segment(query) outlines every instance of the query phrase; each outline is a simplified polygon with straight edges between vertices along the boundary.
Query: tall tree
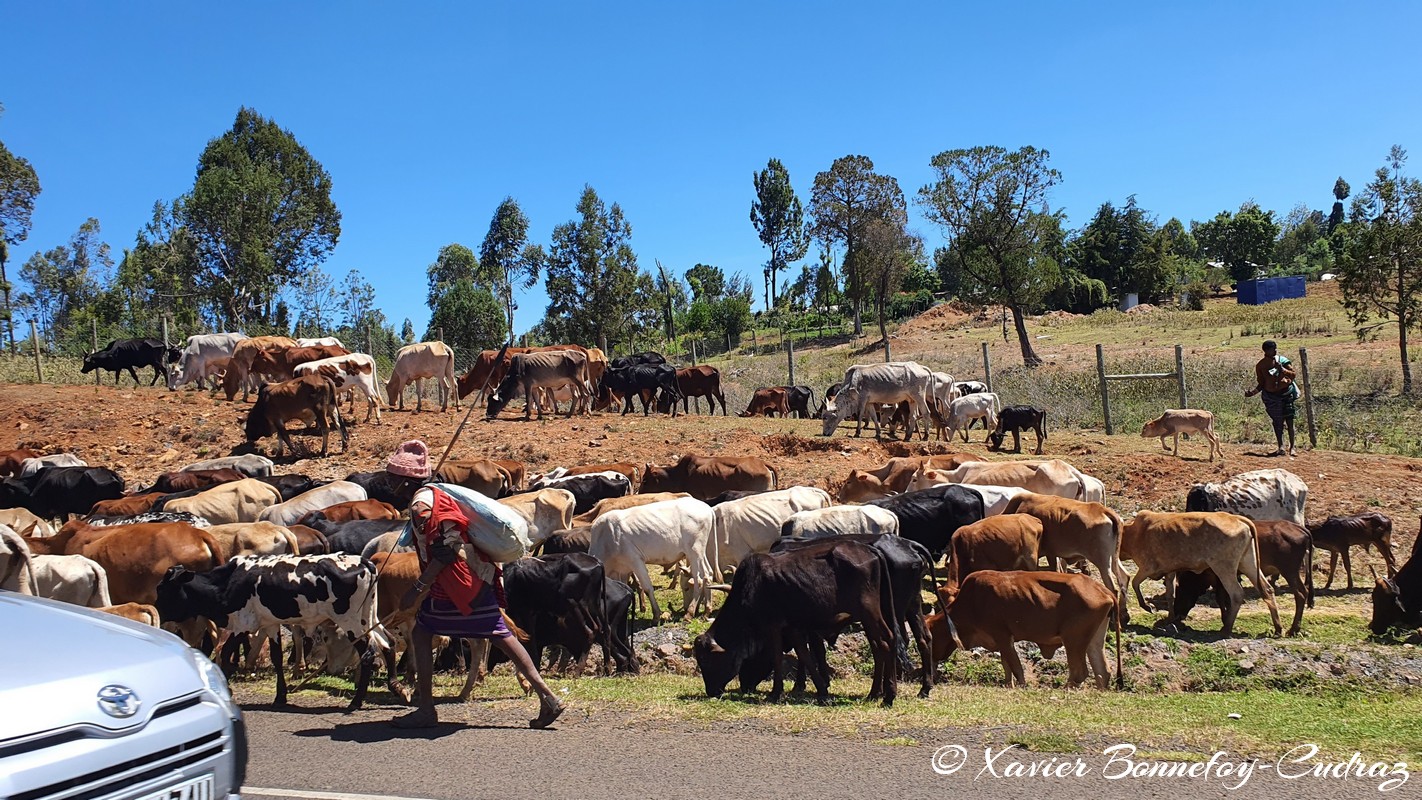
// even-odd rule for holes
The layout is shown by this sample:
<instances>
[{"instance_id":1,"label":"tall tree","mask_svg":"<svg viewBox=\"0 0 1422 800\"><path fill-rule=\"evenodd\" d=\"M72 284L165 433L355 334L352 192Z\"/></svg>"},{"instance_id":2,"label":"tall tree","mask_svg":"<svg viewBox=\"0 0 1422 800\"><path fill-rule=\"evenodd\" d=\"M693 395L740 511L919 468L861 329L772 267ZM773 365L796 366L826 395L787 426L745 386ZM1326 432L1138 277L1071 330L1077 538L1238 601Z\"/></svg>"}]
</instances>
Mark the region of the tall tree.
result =
<instances>
[{"instance_id":1,"label":"tall tree","mask_svg":"<svg viewBox=\"0 0 1422 800\"><path fill-rule=\"evenodd\" d=\"M686 282L691 291L693 301L713 301L718 299L724 294L726 278L723 271L718 267L698 263L685 273Z\"/></svg>"},{"instance_id":2,"label":"tall tree","mask_svg":"<svg viewBox=\"0 0 1422 800\"><path fill-rule=\"evenodd\" d=\"M411 344L415 342L414 326L409 318L405 318L402 324L399 335L402 344Z\"/></svg>"},{"instance_id":3,"label":"tall tree","mask_svg":"<svg viewBox=\"0 0 1422 800\"><path fill-rule=\"evenodd\" d=\"M1422 180L1404 175L1407 155L1403 148L1393 145L1385 165L1375 172L1374 178L1354 201L1349 224L1351 245L1339 267L1339 281L1345 307L1362 338L1389 321L1397 323L1404 394L1413 394L1413 384L1408 352L1408 334L1422 323ZM1368 324L1374 316L1383 319L1382 323Z\"/></svg>"},{"instance_id":4,"label":"tall tree","mask_svg":"<svg viewBox=\"0 0 1422 800\"><path fill-rule=\"evenodd\" d=\"M488 288L476 285L471 279L458 279L445 288L434 307L425 335L425 340L433 340L443 333L443 341L452 346L456 352L476 353L484 349L492 349L507 341L504 314L504 309Z\"/></svg>"},{"instance_id":5,"label":"tall tree","mask_svg":"<svg viewBox=\"0 0 1422 800\"><path fill-rule=\"evenodd\" d=\"M1351 188L1347 181L1340 175L1335 182L1333 193L1335 200L1327 221L1327 232L1331 235L1334 230L1345 221L1344 208L1344 201L1350 196Z\"/></svg>"},{"instance_id":6,"label":"tall tree","mask_svg":"<svg viewBox=\"0 0 1422 800\"><path fill-rule=\"evenodd\" d=\"M69 335L76 315L97 299L113 265L109 245L99 240L100 228L98 219L90 218L83 223L67 244L51 249L43 254L35 253L21 268L20 277L31 289L18 297L19 304L30 309L50 342L59 343ZM87 342L89 332L86 325L82 339Z\"/></svg>"},{"instance_id":7,"label":"tall tree","mask_svg":"<svg viewBox=\"0 0 1422 800\"><path fill-rule=\"evenodd\" d=\"M606 352L609 340L625 331L635 310L638 273L637 260L630 243L631 227L618 204L607 207L591 186L585 187L577 205L578 217L554 228L546 270L549 301L545 319L545 330L573 342L595 342Z\"/></svg>"},{"instance_id":8,"label":"tall tree","mask_svg":"<svg viewBox=\"0 0 1422 800\"><path fill-rule=\"evenodd\" d=\"M517 308L514 298L514 288L529 289L537 282L540 267L544 257L541 247L529 244L527 240L529 221L513 197L506 197L495 210L489 229L481 245L479 256L480 274L504 307L508 332L514 331L514 313Z\"/></svg>"},{"instance_id":9,"label":"tall tree","mask_svg":"<svg viewBox=\"0 0 1422 800\"><path fill-rule=\"evenodd\" d=\"M1271 263L1274 244L1280 230L1272 211L1265 211L1252 201L1247 201L1234 213L1223 211L1210 221L1193 224L1192 231L1206 257L1223 263L1235 281L1251 280Z\"/></svg>"},{"instance_id":10,"label":"tall tree","mask_svg":"<svg viewBox=\"0 0 1422 800\"><path fill-rule=\"evenodd\" d=\"M35 200L42 190L34 169L27 159L15 155L0 141L0 291L3 295L4 307L0 311L7 326L12 356L16 351L11 296L11 285L8 280L5 268L11 246L17 245L26 239L31 229L31 219Z\"/></svg>"},{"instance_id":11,"label":"tall tree","mask_svg":"<svg viewBox=\"0 0 1422 800\"><path fill-rule=\"evenodd\" d=\"M1025 366L1035 367L1041 364L1025 328L1025 310L1036 304L1061 281L1059 266L1048 250L1060 235L1060 226L1048 203L1050 189L1062 179L1058 171L1048 166L1049 152L1028 146L1012 152L996 145L944 151L930 161L937 180L918 191L926 216L943 227L949 239L950 259L960 276L960 296L982 304L999 303L1011 310Z\"/></svg>"},{"instance_id":12,"label":"tall tree","mask_svg":"<svg viewBox=\"0 0 1422 800\"><path fill-rule=\"evenodd\" d=\"M441 248L434 263L427 267L427 304L432 309L437 305L439 298L451 288L458 281L476 282L480 273L480 263L469 248L459 243L452 243Z\"/></svg>"},{"instance_id":13,"label":"tall tree","mask_svg":"<svg viewBox=\"0 0 1422 800\"><path fill-rule=\"evenodd\" d=\"M291 285L298 316L296 335L304 337L321 337L329 335L335 327L334 313L340 302L335 285L330 276L318 266L312 266Z\"/></svg>"},{"instance_id":14,"label":"tall tree","mask_svg":"<svg viewBox=\"0 0 1422 800\"><path fill-rule=\"evenodd\" d=\"M815 236L828 245L843 243L845 247L844 268L846 292L853 304L854 336L862 336L861 306L867 296L864 278L858 266L859 244L865 227L873 220L884 220L902 225L906 223L906 211L904 197L896 179L875 173L873 162L865 156L851 155L836 159L829 170L816 174L810 206Z\"/></svg>"},{"instance_id":15,"label":"tall tree","mask_svg":"<svg viewBox=\"0 0 1422 800\"><path fill-rule=\"evenodd\" d=\"M751 204L750 218L763 244L770 249L770 258L765 269L766 279L765 311L775 308L777 293L776 280L778 273L791 262L802 258L808 249L809 235L804 219L802 204L791 184L788 172L778 159L771 158L765 169L752 175L756 198Z\"/></svg>"},{"instance_id":16,"label":"tall tree","mask_svg":"<svg viewBox=\"0 0 1422 800\"><path fill-rule=\"evenodd\" d=\"M250 322L273 323L274 305L282 287L321 263L335 247L340 233L340 214L331 198L332 181L329 174L289 132L250 108L240 108L231 130L210 141L200 157L194 187L181 203L181 221L194 237L199 274L197 282L222 310L222 324L232 330L248 327Z\"/></svg>"},{"instance_id":17,"label":"tall tree","mask_svg":"<svg viewBox=\"0 0 1422 800\"><path fill-rule=\"evenodd\" d=\"M887 330L887 309L892 296L897 293L905 275L922 253L922 242L897 223L883 219L872 221L863 229L859 265L871 290L886 360L890 359L891 354Z\"/></svg>"}]
</instances>

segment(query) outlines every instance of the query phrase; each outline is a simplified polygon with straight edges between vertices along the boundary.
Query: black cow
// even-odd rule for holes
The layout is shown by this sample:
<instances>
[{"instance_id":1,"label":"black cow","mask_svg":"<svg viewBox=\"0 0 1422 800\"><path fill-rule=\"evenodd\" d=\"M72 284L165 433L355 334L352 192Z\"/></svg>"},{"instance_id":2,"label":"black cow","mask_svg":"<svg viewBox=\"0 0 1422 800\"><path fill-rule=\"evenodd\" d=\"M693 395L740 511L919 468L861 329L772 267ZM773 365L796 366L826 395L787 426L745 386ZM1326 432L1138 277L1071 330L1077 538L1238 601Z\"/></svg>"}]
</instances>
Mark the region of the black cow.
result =
<instances>
[{"instance_id":1,"label":"black cow","mask_svg":"<svg viewBox=\"0 0 1422 800\"><path fill-rule=\"evenodd\" d=\"M25 478L5 478L0 484L0 508L25 508L41 518L64 520L71 514L84 515L98 502L123 497L125 481L114 471L104 467L81 467L47 467Z\"/></svg>"},{"instance_id":2,"label":"black cow","mask_svg":"<svg viewBox=\"0 0 1422 800\"><path fill-rule=\"evenodd\" d=\"M407 510L415 492L425 483L423 479L404 477L381 470L372 472L354 473L346 476L345 480L356 483L366 490L369 499L373 499L388 503L400 511Z\"/></svg>"},{"instance_id":3,"label":"black cow","mask_svg":"<svg viewBox=\"0 0 1422 800\"><path fill-rule=\"evenodd\" d=\"M345 522L333 522L318 511L310 514L302 523L326 537L328 544L329 552L360 555L369 543L383 534L401 530L405 523L401 520L353 520Z\"/></svg>"},{"instance_id":4,"label":"black cow","mask_svg":"<svg viewBox=\"0 0 1422 800\"><path fill-rule=\"evenodd\" d=\"M814 403L814 394L812 388L806 385L787 385L778 388L783 388L787 393L788 404L791 412L795 417L803 419L812 417L810 409Z\"/></svg>"},{"instance_id":5,"label":"black cow","mask_svg":"<svg viewBox=\"0 0 1422 800\"><path fill-rule=\"evenodd\" d=\"M554 488L567 490L575 496L575 507L574 514L580 514L590 510L599 500L616 497L621 497L632 493L630 480L620 474L615 476L603 473L589 473L536 482L536 488L531 488L527 491L537 491L544 488Z\"/></svg>"},{"instance_id":6,"label":"black cow","mask_svg":"<svg viewBox=\"0 0 1422 800\"><path fill-rule=\"evenodd\" d=\"M660 391L671 400L671 415L677 416L676 403L682 399L677 383L675 367L665 364L648 365L644 364L610 368L604 373L597 390L597 396L605 400L609 392L616 391L624 397L622 414L626 415L632 408L631 398L634 394L642 399L644 416L649 415L656 393Z\"/></svg>"},{"instance_id":7,"label":"black cow","mask_svg":"<svg viewBox=\"0 0 1422 800\"><path fill-rule=\"evenodd\" d=\"M609 363L609 369L618 369L623 367L641 365L659 365L667 363L665 357L654 351L644 351L637 353L612 359Z\"/></svg>"},{"instance_id":8,"label":"black cow","mask_svg":"<svg viewBox=\"0 0 1422 800\"><path fill-rule=\"evenodd\" d=\"M935 559L941 557L951 542L952 533L960 527L984 519L985 509L981 494L959 485L951 484L901 494L872 501L868 504L883 508L895 514L900 523L900 535L924 546Z\"/></svg>"},{"instance_id":9,"label":"black cow","mask_svg":"<svg viewBox=\"0 0 1422 800\"><path fill-rule=\"evenodd\" d=\"M544 648L561 645L573 656L575 675L581 675L593 643L603 646L603 674L610 674L612 653L611 632L605 605L605 574L601 562L594 557L579 553L565 553L518 560L505 566L503 576L508 616L530 636L525 646L535 664L541 664ZM491 664L498 658L491 652Z\"/></svg>"},{"instance_id":10,"label":"black cow","mask_svg":"<svg viewBox=\"0 0 1422 800\"><path fill-rule=\"evenodd\" d=\"M119 381L121 371L127 369L137 386L140 382L134 368L151 366L155 371L150 386L155 385L161 374L166 384L168 378L167 363L175 363L182 354L176 347L165 347L161 340L145 339L126 339L111 341L105 348L86 355L81 371L85 374L97 369L113 371L116 386Z\"/></svg>"},{"instance_id":11,"label":"black cow","mask_svg":"<svg viewBox=\"0 0 1422 800\"><path fill-rule=\"evenodd\" d=\"M360 653L360 666L350 710L360 708L367 691L377 649L383 658L391 691L408 700L408 693L396 682L394 657L387 634L378 623L375 606L376 569L368 561L348 555L238 557L206 573L195 573L179 565L168 570L156 589L156 606L164 622L181 622L201 615L232 631L221 660L230 668L234 663L240 633L264 634L272 637L271 655L276 675L276 707L287 703L280 637L282 624L312 627L329 621Z\"/></svg>"},{"instance_id":12,"label":"black cow","mask_svg":"<svg viewBox=\"0 0 1422 800\"><path fill-rule=\"evenodd\" d=\"M1046 411L1027 405L1014 405L1002 409L998 419L996 429L988 434L989 448L1000 451L1006 434L1009 430L1014 438L1013 452L1021 453L1020 438L1021 432L1027 429L1033 429L1037 438L1036 455L1043 455L1043 442L1047 439L1046 426Z\"/></svg>"},{"instance_id":13,"label":"black cow","mask_svg":"<svg viewBox=\"0 0 1422 800\"><path fill-rule=\"evenodd\" d=\"M1411 627L1422 625L1422 531L1420 529L1409 558L1392 578L1377 578L1372 594L1372 615L1368 626L1374 634L1381 635L1396 624Z\"/></svg>"},{"instance_id":14,"label":"black cow","mask_svg":"<svg viewBox=\"0 0 1422 800\"><path fill-rule=\"evenodd\" d=\"M632 623L633 603L636 593L628 583L606 579L604 586L604 603L606 616L611 630L612 657L618 672L636 674L641 670L632 645Z\"/></svg>"},{"instance_id":15,"label":"black cow","mask_svg":"<svg viewBox=\"0 0 1422 800\"><path fill-rule=\"evenodd\" d=\"M306 475L296 474L276 475L259 477L258 479L270 485L279 491L283 502L288 501L305 492L326 484L328 482L315 480Z\"/></svg>"},{"instance_id":16,"label":"black cow","mask_svg":"<svg viewBox=\"0 0 1422 800\"><path fill-rule=\"evenodd\" d=\"M713 507L723 503L741 499L762 493L758 491L738 490L727 490L706 501L707 505Z\"/></svg>"},{"instance_id":17,"label":"black cow","mask_svg":"<svg viewBox=\"0 0 1422 800\"><path fill-rule=\"evenodd\" d=\"M546 538L541 544L540 553L544 555L563 553L587 553L590 548L590 527L581 527L572 529L558 531Z\"/></svg>"},{"instance_id":18,"label":"black cow","mask_svg":"<svg viewBox=\"0 0 1422 800\"><path fill-rule=\"evenodd\" d=\"M711 627L694 641L693 650L708 696L719 697L731 679L739 674L746 661L767 652L773 660L773 687L768 699L776 702L783 694L783 655L786 642L794 646L816 686L818 703L829 702L829 673L823 641L834 636L848 619L862 623L874 655L874 677L870 697L882 696L884 706L891 706L896 696L896 673L893 588L887 561L881 552L860 542L833 540L811 543L785 553L748 555L737 567L729 595Z\"/></svg>"}]
</instances>

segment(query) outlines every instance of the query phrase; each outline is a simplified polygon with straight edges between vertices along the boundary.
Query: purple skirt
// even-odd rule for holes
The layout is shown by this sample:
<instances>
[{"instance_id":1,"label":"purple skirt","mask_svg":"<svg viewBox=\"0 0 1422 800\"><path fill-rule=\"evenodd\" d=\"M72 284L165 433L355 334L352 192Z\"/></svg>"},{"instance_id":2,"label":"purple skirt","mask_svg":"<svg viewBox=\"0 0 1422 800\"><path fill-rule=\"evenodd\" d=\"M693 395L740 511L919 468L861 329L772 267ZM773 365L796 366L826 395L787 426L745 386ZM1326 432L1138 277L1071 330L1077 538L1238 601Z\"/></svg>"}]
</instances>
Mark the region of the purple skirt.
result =
<instances>
[{"instance_id":1,"label":"purple skirt","mask_svg":"<svg viewBox=\"0 0 1422 800\"><path fill-rule=\"evenodd\" d=\"M492 588L486 585L476 599L470 613L466 615L451 601L430 596L425 599L416 615L416 625L434 634L457 638L505 638L512 635L506 626Z\"/></svg>"}]
</instances>

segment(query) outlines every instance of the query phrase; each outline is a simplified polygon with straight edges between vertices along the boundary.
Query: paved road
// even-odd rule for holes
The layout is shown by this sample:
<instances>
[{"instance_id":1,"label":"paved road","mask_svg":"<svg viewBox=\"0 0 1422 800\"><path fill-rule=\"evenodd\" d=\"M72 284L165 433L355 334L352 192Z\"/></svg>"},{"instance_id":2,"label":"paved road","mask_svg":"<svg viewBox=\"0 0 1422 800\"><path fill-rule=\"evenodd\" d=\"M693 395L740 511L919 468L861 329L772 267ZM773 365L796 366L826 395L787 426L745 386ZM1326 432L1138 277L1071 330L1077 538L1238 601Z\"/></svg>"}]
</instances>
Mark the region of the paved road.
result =
<instances>
[{"instance_id":1,"label":"paved road","mask_svg":"<svg viewBox=\"0 0 1422 800\"><path fill-rule=\"evenodd\" d=\"M987 744L980 731L945 731L922 735L918 746L897 746L805 735L782 735L738 723L734 728L697 729L695 723L670 722L658 729L624 724L614 712L580 713L571 710L551 731L532 731L525 726L534 704L502 702L440 707L445 724L428 731L398 731L387 724L397 709L376 707L347 716L327 701L298 697L304 707L276 712L255 707L247 712L253 747L248 782L251 797L303 800L367 800L349 795L442 800L494 797L504 799L673 797L736 800L743 798L939 798L990 792L995 800L1037 800L1042 797L1140 800L1144 797L1191 798L1289 797L1304 800L1378 796L1379 779L1279 779L1272 764L1257 763L1244 787L1231 791L1239 777L1106 779L1126 766L1097 752L1079 757L1011 751L992 764L1001 776L1012 762L1044 761L1085 773L1080 777L996 777L984 771ZM965 760L954 774L939 775L930 764L938 747L955 744L964 747ZM1382 796L1417 796L1422 774ZM944 750L939 765L945 769L959 760L959 751Z\"/></svg>"}]
</instances>

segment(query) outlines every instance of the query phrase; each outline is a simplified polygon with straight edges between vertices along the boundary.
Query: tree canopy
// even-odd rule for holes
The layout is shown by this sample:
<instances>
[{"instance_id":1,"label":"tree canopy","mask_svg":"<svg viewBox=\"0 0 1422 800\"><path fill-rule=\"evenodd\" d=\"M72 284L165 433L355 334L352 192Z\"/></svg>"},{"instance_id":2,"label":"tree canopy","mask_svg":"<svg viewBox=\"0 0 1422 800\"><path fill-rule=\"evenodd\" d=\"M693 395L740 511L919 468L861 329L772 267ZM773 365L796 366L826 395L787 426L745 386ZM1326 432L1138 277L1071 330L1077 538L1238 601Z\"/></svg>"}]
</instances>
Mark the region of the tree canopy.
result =
<instances>
[{"instance_id":1,"label":"tree canopy","mask_svg":"<svg viewBox=\"0 0 1422 800\"><path fill-rule=\"evenodd\" d=\"M843 264L846 294L853 304L855 336L862 336L861 305L868 296L865 278L858 265L859 245L867 225L878 219L902 226L906 224L906 208L903 194L896 179L874 172L873 160L861 155L848 155L835 160L829 170L817 174L814 180L810 210L814 220L812 229L815 236L827 245L842 243L845 248Z\"/></svg>"},{"instance_id":2,"label":"tree canopy","mask_svg":"<svg viewBox=\"0 0 1422 800\"><path fill-rule=\"evenodd\" d=\"M527 236L529 221L513 197L506 197L495 210L487 233L481 245L478 262L480 276L503 305L507 330L514 331L514 313L517 307L514 297L514 288L527 289L536 284L541 264L545 257L541 247L529 244Z\"/></svg>"},{"instance_id":3,"label":"tree canopy","mask_svg":"<svg viewBox=\"0 0 1422 800\"><path fill-rule=\"evenodd\" d=\"M628 332L637 305L638 263L630 243L631 227L617 203L608 208L591 186L585 186L577 205L577 217L554 228L546 269L546 285L549 302L542 327L546 334L566 341L593 342L607 352L609 341Z\"/></svg>"},{"instance_id":4,"label":"tree canopy","mask_svg":"<svg viewBox=\"0 0 1422 800\"><path fill-rule=\"evenodd\" d=\"M778 159L771 158L765 170L753 174L753 183L757 197L751 204L750 217L762 243L772 251L765 269L766 281L765 309L769 311L775 307L777 294L776 278L780 270L785 269L788 263L802 258L808 249L809 233L804 218L802 204L791 184L788 172Z\"/></svg>"},{"instance_id":5,"label":"tree canopy","mask_svg":"<svg viewBox=\"0 0 1422 800\"><path fill-rule=\"evenodd\" d=\"M1265 211L1252 201L1246 201L1237 212L1222 211L1211 220L1193 225L1192 232L1204 254L1210 259L1223 263L1234 281L1252 280L1271 263L1274 245L1280 230L1272 211Z\"/></svg>"},{"instance_id":6,"label":"tree canopy","mask_svg":"<svg viewBox=\"0 0 1422 800\"><path fill-rule=\"evenodd\" d=\"M3 305L0 309L0 319L4 321L9 334L11 352L15 351L14 331L11 298L11 286L7 278L5 266L9 256L9 246L17 245L26 239L31 229L31 220L35 202L42 189L35 171L27 159L15 155L0 141L0 292L3 296Z\"/></svg>"}]
</instances>

